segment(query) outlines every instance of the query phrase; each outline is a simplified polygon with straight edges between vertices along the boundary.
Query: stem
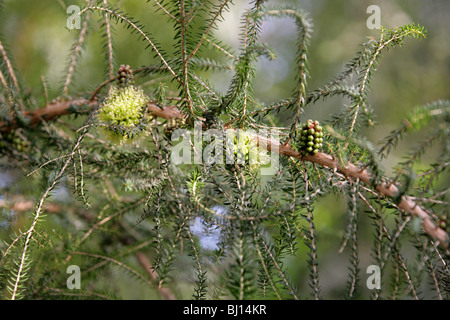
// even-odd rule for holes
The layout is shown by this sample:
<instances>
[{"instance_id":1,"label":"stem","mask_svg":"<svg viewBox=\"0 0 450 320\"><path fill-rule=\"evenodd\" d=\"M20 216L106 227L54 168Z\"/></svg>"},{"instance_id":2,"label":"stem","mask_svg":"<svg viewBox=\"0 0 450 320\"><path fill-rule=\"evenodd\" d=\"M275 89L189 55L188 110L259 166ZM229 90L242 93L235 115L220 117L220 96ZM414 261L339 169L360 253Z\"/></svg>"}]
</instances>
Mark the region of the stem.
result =
<instances>
[{"instance_id":1,"label":"stem","mask_svg":"<svg viewBox=\"0 0 450 320\"><path fill-rule=\"evenodd\" d=\"M295 151L288 145L284 145L270 138L254 135L259 144L266 145L268 151L273 150L284 156L291 157L301 160L304 160L330 168L334 169L342 174L348 179L355 178L371 186L383 195L390 198L395 198L400 192L399 188L394 184L387 181L378 184L374 184L372 180L372 176L364 167L363 169L349 162L346 166L342 165L330 155L325 153L319 152L314 155L310 155L302 156L300 152ZM398 204L399 208L414 216L422 218L422 224L426 233L439 242L442 247L447 249L449 237L447 233L441 228L435 224L429 214L410 196L403 196L401 200ZM78 99L72 101L50 104L44 108L31 111L24 112L22 116L30 118L30 125L36 125L43 120L48 121L71 113L70 107L75 105L87 105L91 107L95 106L97 102L84 99ZM174 106L165 106L161 108L150 102L147 107L149 113L155 116L167 119L173 119L182 117L182 113ZM11 122L0 122L0 132L8 132L18 127L18 123L14 120Z\"/></svg>"}]
</instances>

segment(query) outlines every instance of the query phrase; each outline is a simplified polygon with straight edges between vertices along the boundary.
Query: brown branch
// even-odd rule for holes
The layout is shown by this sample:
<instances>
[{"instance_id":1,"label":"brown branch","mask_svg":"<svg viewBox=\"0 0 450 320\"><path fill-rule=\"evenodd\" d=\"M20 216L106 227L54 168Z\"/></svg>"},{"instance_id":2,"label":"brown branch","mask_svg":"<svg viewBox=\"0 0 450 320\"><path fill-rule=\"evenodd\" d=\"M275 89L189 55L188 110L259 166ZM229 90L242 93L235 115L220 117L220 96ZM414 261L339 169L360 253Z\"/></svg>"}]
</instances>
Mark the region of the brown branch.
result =
<instances>
[{"instance_id":1,"label":"brown branch","mask_svg":"<svg viewBox=\"0 0 450 320\"><path fill-rule=\"evenodd\" d=\"M327 167L336 169L348 178L357 178L367 184L372 185L372 176L366 169L362 169L353 164L350 163L345 166L343 166L329 154L320 152L314 155L302 156L300 153L293 150L288 146L281 145L277 142L266 138L261 138L261 141L267 144L269 150L278 148L280 154L309 161ZM401 209L416 217L420 217L422 220L422 226L426 233L436 240L446 249L448 248L449 235L443 229L436 225L430 216L421 206L417 204L411 196L403 196L398 205ZM385 196L392 198L396 197L401 193L397 186L391 183L384 182L378 185L374 185L375 189Z\"/></svg>"},{"instance_id":2,"label":"brown branch","mask_svg":"<svg viewBox=\"0 0 450 320\"><path fill-rule=\"evenodd\" d=\"M151 103L149 103L147 109L151 114L155 116L160 117L167 119L172 119L179 118L183 115L182 114L176 106L165 106L161 108L155 104Z\"/></svg>"},{"instance_id":3,"label":"brown branch","mask_svg":"<svg viewBox=\"0 0 450 320\"><path fill-rule=\"evenodd\" d=\"M44 121L50 121L60 117L60 116L67 115L72 113L71 108L79 106L87 106L86 112L90 112L92 108L99 103L93 99L92 101L82 98L74 100L51 103L45 107L31 111L27 111L22 113L23 118L29 119L29 125L33 127ZM176 106L165 106L162 108L153 103L148 103L148 111L152 114L158 117L167 118L165 119L177 118L181 116L181 113ZM0 133L6 133L18 128L20 126L18 121L16 119L10 122L4 121L0 121Z\"/></svg>"},{"instance_id":4,"label":"brown branch","mask_svg":"<svg viewBox=\"0 0 450 320\"><path fill-rule=\"evenodd\" d=\"M26 200L20 199L22 200L12 202L8 202L4 200L0 200L0 208L6 208L17 212L32 211L35 205L35 202L30 200ZM58 205L54 203L47 203L44 207L46 212L52 213L56 213L61 211L61 207Z\"/></svg>"},{"instance_id":5,"label":"brown branch","mask_svg":"<svg viewBox=\"0 0 450 320\"><path fill-rule=\"evenodd\" d=\"M79 99L61 102L51 103L46 106L46 107L34 110L35 111L26 111L22 113L22 117L29 120L29 126L33 127L42 122L43 121L50 121L55 119L63 115L67 115L71 113L70 108L71 106L75 107L83 105L92 106L98 103L96 102L90 102L85 99L81 98ZM5 121L0 122L0 132L5 133L12 131L20 126L18 121L15 119L9 122Z\"/></svg>"},{"instance_id":6,"label":"brown branch","mask_svg":"<svg viewBox=\"0 0 450 320\"><path fill-rule=\"evenodd\" d=\"M152 269L152 266L150 262L146 256L141 252L137 252L136 257L141 265L149 276L151 277L152 281L152 282L157 283L159 282L156 271ZM162 287L158 286L158 290L161 296L163 297L167 300L176 300L176 298L170 289L166 287Z\"/></svg>"},{"instance_id":7,"label":"brown branch","mask_svg":"<svg viewBox=\"0 0 450 320\"><path fill-rule=\"evenodd\" d=\"M377 185L373 185L371 174L364 168L362 169L350 162L345 166L342 165L330 155L325 153L320 152L314 155L309 155L303 156L288 145L282 145L277 141L260 136L257 136L258 142L266 145L268 150L273 150L282 155L312 162L326 167L335 169L350 179L354 178L374 187L379 192L383 195L391 198L395 198L401 193L395 184L386 182ZM448 248L449 235L443 229L436 225L425 209L415 202L413 197L409 196L403 196L399 202L398 207L411 215L422 219L422 226L426 233L436 240L446 249ZM76 99L78 100L68 101L50 104L44 108L33 111L28 111L23 113L23 117L28 117L32 126L36 125L43 120L49 121L72 112L68 109L72 106L79 106L84 105L93 107L97 102L84 99ZM155 116L167 119L179 118L183 115L176 106L165 106L161 108L153 103L148 103L148 112ZM7 132L18 127L17 121L9 122L0 122L0 132Z\"/></svg>"}]
</instances>

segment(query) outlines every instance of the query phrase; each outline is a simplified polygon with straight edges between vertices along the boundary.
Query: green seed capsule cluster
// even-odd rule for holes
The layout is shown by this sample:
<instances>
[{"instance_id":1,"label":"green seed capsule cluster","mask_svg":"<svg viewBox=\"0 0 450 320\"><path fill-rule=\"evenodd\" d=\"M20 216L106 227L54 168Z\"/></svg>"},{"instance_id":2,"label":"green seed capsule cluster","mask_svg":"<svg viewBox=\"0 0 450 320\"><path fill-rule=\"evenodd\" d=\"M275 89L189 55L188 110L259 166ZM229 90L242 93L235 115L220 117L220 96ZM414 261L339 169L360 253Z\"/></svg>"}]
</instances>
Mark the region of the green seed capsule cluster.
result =
<instances>
[{"instance_id":1,"label":"green seed capsule cluster","mask_svg":"<svg viewBox=\"0 0 450 320\"><path fill-rule=\"evenodd\" d=\"M172 135L173 132L177 129L184 128L186 124L186 119L183 117L179 117L177 118L173 118L168 120L166 124L164 126L164 133L166 137L170 139Z\"/></svg>"},{"instance_id":2,"label":"green seed capsule cluster","mask_svg":"<svg viewBox=\"0 0 450 320\"><path fill-rule=\"evenodd\" d=\"M241 161L241 162L245 160L247 162L249 161L250 145L250 141L249 136L244 133L240 133L239 140L237 135L234 136L234 141L233 139L234 145L234 153L237 158L237 161Z\"/></svg>"},{"instance_id":3,"label":"green seed capsule cluster","mask_svg":"<svg viewBox=\"0 0 450 320\"><path fill-rule=\"evenodd\" d=\"M226 141L224 141L224 155L226 155L224 162L226 165L231 164L229 160L234 161L239 165L243 165L249 168L253 172L258 170L270 163L270 156L267 152L267 150L258 146L258 138L255 133L241 130L228 129L226 135ZM234 156L229 153L227 152L233 152Z\"/></svg>"},{"instance_id":4,"label":"green seed capsule cluster","mask_svg":"<svg viewBox=\"0 0 450 320\"><path fill-rule=\"evenodd\" d=\"M299 130L300 135L299 140L298 147L299 151L301 151L303 155L312 154L316 154L322 149L323 145L323 128L320 126L319 121L314 121L310 119L306 124L302 125L301 130Z\"/></svg>"},{"instance_id":5,"label":"green seed capsule cluster","mask_svg":"<svg viewBox=\"0 0 450 320\"><path fill-rule=\"evenodd\" d=\"M26 152L30 151L30 147L29 143L20 136L17 132L13 131L9 132L10 133L0 135L0 154L8 148L14 149L15 150L19 152Z\"/></svg>"}]
</instances>

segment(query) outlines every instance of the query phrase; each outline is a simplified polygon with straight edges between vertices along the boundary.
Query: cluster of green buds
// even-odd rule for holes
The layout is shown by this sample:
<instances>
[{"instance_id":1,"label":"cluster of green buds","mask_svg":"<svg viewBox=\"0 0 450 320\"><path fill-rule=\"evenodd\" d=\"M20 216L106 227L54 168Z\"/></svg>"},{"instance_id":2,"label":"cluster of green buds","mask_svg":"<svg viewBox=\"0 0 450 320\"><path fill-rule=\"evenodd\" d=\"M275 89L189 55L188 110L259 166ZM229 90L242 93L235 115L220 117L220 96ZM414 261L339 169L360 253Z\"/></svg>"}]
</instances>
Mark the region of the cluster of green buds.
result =
<instances>
[{"instance_id":1,"label":"cluster of green buds","mask_svg":"<svg viewBox=\"0 0 450 320\"><path fill-rule=\"evenodd\" d=\"M229 143L230 151L234 153L235 161L239 164L248 164L251 171L258 170L262 166L267 164L270 160L270 156L266 150L262 150L258 145L257 141L257 137L254 133L243 130L237 130L229 129L227 132L227 138L231 140L227 143Z\"/></svg>"},{"instance_id":2,"label":"cluster of green buds","mask_svg":"<svg viewBox=\"0 0 450 320\"><path fill-rule=\"evenodd\" d=\"M118 81L120 86L127 86L132 84L132 81L133 79L131 67L128 65L121 65L118 70Z\"/></svg>"},{"instance_id":3,"label":"cluster of green buds","mask_svg":"<svg viewBox=\"0 0 450 320\"><path fill-rule=\"evenodd\" d=\"M444 230L448 230L446 229L450 226L447 224L449 220L447 214L442 214L438 217L439 219L439 226Z\"/></svg>"},{"instance_id":4,"label":"cluster of green buds","mask_svg":"<svg viewBox=\"0 0 450 320\"><path fill-rule=\"evenodd\" d=\"M19 134L15 131L11 131L8 133L4 133L0 135L0 154L5 149L9 147L10 148L15 150L19 152L27 152L30 150L30 146L28 142Z\"/></svg>"},{"instance_id":5,"label":"cluster of green buds","mask_svg":"<svg viewBox=\"0 0 450 320\"><path fill-rule=\"evenodd\" d=\"M314 121L309 119L306 124L302 125L301 130L299 130L300 136L297 144L299 151L301 151L303 155L311 154L315 154L319 152L322 148L323 144L323 129L320 125L318 120Z\"/></svg>"},{"instance_id":6,"label":"cluster of green buds","mask_svg":"<svg viewBox=\"0 0 450 320\"><path fill-rule=\"evenodd\" d=\"M182 117L178 117L176 118L172 118L167 120L166 124L164 126L164 133L166 137L170 139L172 135L172 134L175 130L180 128L184 128L186 124L186 118Z\"/></svg>"},{"instance_id":7,"label":"cluster of green buds","mask_svg":"<svg viewBox=\"0 0 450 320\"><path fill-rule=\"evenodd\" d=\"M233 144L234 148L233 149L235 157L236 155L236 160L239 162L247 162L249 161L250 151L254 150L255 146L254 145L252 149L250 145L251 141L250 138L251 138L249 134L246 134L246 132L240 129L239 136L233 132Z\"/></svg>"}]
</instances>

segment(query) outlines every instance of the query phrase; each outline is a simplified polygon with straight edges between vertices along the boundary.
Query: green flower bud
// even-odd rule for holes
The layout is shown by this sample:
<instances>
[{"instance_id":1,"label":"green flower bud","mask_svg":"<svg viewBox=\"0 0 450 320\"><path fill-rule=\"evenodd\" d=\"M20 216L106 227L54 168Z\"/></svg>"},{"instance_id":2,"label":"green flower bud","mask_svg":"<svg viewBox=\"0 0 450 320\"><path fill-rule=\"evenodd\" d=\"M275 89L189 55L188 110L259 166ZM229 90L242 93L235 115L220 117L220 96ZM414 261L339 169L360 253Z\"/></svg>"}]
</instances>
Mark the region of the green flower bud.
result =
<instances>
[{"instance_id":1,"label":"green flower bud","mask_svg":"<svg viewBox=\"0 0 450 320\"><path fill-rule=\"evenodd\" d=\"M142 90L132 86L118 88L111 85L108 95L98 111L97 118L101 121L109 124L122 126L126 129L130 129L140 123L143 117L146 106L149 100ZM116 132L109 132L112 134L111 138L117 138L122 142L130 137L126 134L120 138Z\"/></svg>"},{"instance_id":2,"label":"green flower bud","mask_svg":"<svg viewBox=\"0 0 450 320\"><path fill-rule=\"evenodd\" d=\"M250 171L255 171L268 162L270 155L267 154L266 150L262 150L257 144L256 137L254 133L249 132L242 130L236 131L232 130L228 130L227 134L230 136L228 136L233 142L232 149L236 157L235 159L240 165L244 162L249 165ZM301 143L306 143L302 141Z\"/></svg>"}]
</instances>

